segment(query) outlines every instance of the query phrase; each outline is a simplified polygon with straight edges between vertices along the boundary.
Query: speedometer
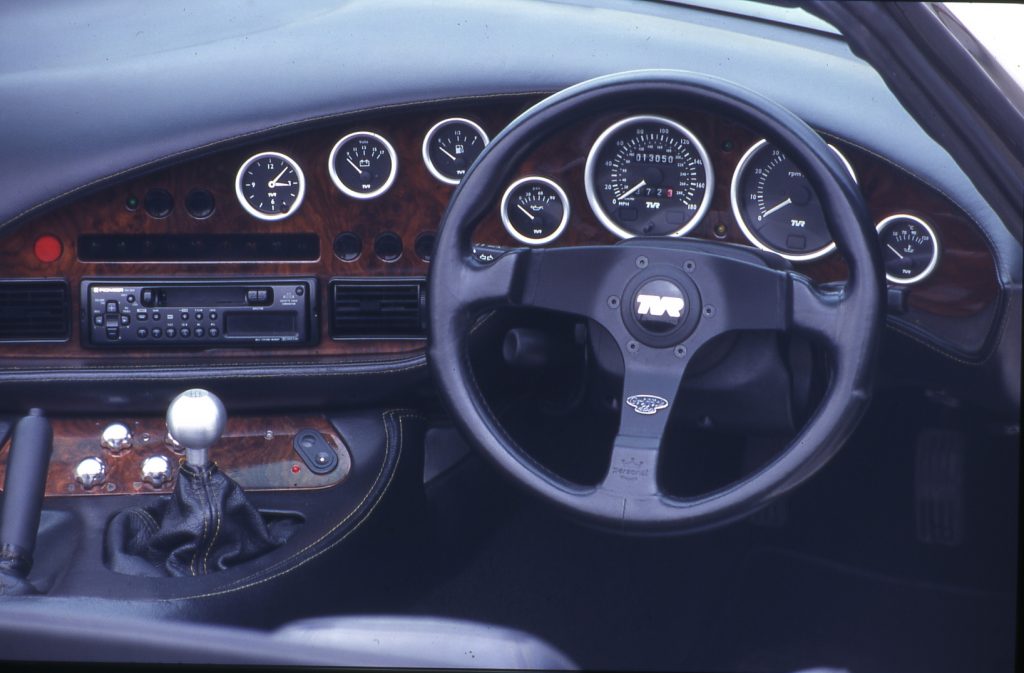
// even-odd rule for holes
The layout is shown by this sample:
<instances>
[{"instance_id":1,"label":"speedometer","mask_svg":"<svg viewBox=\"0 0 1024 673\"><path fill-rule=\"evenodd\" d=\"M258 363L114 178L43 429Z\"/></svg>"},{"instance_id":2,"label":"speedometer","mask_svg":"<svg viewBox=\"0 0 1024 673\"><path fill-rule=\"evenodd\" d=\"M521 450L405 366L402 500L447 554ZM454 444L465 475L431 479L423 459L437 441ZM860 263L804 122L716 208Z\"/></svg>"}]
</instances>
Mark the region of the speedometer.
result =
<instances>
[{"instance_id":1,"label":"speedometer","mask_svg":"<svg viewBox=\"0 0 1024 673\"><path fill-rule=\"evenodd\" d=\"M585 173L587 198L594 212L605 227L622 238L637 236L682 236L696 226L709 206L714 180L707 153L693 133L675 121L662 117L645 115L626 118L612 125L598 137L588 155Z\"/></svg>"}]
</instances>

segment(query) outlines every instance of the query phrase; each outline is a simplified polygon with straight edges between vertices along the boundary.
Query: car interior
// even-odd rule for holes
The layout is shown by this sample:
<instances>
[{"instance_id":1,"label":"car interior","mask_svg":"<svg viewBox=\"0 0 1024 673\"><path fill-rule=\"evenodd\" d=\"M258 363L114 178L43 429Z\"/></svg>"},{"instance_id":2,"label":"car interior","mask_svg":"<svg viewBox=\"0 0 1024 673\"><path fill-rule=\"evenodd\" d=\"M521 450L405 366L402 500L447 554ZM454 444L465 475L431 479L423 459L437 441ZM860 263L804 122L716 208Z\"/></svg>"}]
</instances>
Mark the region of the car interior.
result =
<instances>
[{"instance_id":1,"label":"car interior","mask_svg":"<svg viewBox=\"0 0 1024 673\"><path fill-rule=\"evenodd\" d=\"M887 74L809 3L613 0L338 1L133 3L64 1L4 6L0 122L5 174L0 186L0 660L513 669L914 672L1016 670L1018 630L1022 224L997 213L979 177L890 86Z\"/></svg>"}]
</instances>

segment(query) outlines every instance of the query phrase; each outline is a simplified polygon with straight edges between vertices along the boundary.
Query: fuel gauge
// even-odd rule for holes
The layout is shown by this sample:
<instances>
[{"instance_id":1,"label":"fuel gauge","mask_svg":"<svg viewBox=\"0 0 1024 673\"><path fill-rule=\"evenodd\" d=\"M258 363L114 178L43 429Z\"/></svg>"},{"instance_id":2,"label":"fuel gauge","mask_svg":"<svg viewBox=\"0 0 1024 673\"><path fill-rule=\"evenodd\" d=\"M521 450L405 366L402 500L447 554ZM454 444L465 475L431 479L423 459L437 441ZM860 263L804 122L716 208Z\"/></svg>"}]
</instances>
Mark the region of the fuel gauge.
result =
<instances>
[{"instance_id":1,"label":"fuel gauge","mask_svg":"<svg viewBox=\"0 0 1024 673\"><path fill-rule=\"evenodd\" d=\"M897 214L884 219L876 226L882 248L886 277L890 282L898 284L909 284L921 281L933 271L938 262L939 252L938 240L932 228L923 219L907 214Z\"/></svg>"},{"instance_id":2,"label":"fuel gauge","mask_svg":"<svg viewBox=\"0 0 1024 673\"><path fill-rule=\"evenodd\" d=\"M422 149L423 158L428 169L436 178L448 184L457 185L488 142L488 136L480 126L471 120L460 118L449 118L438 123L429 130L424 138Z\"/></svg>"},{"instance_id":3,"label":"fuel gauge","mask_svg":"<svg viewBox=\"0 0 1024 673\"><path fill-rule=\"evenodd\" d=\"M556 239L566 229L570 212L569 201L563 189L556 183L546 178L531 175L513 182L505 192L501 202L501 217L505 228L512 237L523 243L534 246L546 244Z\"/></svg>"}]
</instances>

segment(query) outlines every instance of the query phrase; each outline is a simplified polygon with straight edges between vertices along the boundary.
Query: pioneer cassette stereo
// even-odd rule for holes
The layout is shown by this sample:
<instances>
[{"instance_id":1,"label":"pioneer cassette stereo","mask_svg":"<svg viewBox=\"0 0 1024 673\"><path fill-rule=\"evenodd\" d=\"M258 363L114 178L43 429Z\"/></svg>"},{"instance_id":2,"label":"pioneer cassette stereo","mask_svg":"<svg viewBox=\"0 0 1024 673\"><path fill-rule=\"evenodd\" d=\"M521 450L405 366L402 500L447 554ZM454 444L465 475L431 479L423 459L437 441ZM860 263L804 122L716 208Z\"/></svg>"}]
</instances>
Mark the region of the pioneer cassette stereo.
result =
<instances>
[{"instance_id":1,"label":"pioneer cassette stereo","mask_svg":"<svg viewBox=\"0 0 1024 673\"><path fill-rule=\"evenodd\" d=\"M310 345L318 342L319 326L317 280L308 278L261 278L238 280L194 280L182 281L130 279L126 280L95 279L81 281L82 345L93 347L123 347L144 348L200 346L205 347L274 345Z\"/></svg>"}]
</instances>

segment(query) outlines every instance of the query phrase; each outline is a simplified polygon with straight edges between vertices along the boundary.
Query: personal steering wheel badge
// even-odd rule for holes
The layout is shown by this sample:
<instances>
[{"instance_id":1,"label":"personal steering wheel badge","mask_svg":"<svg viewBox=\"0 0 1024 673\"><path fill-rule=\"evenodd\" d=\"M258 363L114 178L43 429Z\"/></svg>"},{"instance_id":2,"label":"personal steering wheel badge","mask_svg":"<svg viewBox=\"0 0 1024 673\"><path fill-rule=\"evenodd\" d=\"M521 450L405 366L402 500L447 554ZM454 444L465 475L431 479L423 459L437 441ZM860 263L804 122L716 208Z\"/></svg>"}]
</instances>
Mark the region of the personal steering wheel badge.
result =
<instances>
[{"instance_id":1,"label":"personal steering wheel badge","mask_svg":"<svg viewBox=\"0 0 1024 673\"><path fill-rule=\"evenodd\" d=\"M633 395L626 398L626 403L633 408L636 413L643 415L652 415L663 409L667 408L669 404L668 400L659 396L643 394L641 395Z\"/></svg>"}]
</instances>

